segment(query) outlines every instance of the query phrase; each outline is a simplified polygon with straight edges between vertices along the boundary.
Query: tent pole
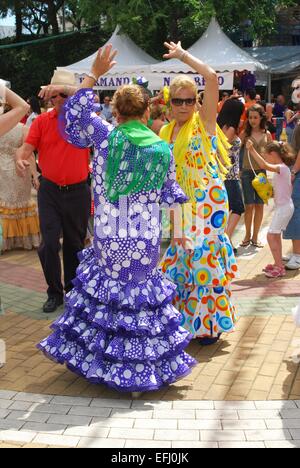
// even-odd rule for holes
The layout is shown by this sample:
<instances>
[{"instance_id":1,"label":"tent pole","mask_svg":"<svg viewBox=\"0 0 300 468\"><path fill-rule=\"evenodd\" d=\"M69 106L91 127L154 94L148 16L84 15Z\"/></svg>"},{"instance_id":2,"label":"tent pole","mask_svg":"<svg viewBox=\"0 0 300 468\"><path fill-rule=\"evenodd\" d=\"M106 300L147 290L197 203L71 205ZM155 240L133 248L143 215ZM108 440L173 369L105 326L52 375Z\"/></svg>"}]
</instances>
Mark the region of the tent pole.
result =
<instances>
[{"instance_id":1,"label":"tent pole","mask_svg":"<svg viewBox=\"0 0 300 468\"><path fill-rule=\"evenodd\" d=\"M272 77L271 70L268 74L268 102L271 103L272 91Z\"/></svg>"}]
</instances>

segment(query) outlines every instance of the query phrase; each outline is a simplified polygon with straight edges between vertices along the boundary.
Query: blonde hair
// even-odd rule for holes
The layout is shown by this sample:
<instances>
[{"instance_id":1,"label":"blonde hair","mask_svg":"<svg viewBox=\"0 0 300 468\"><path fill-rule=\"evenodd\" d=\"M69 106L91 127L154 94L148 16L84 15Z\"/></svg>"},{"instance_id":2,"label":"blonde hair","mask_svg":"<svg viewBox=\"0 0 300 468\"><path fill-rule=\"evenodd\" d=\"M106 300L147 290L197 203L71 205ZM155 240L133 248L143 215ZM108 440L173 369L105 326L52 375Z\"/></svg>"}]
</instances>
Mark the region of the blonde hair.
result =
<instances>
[{"instance_id":1,"label":"blonde hair","mask_svg":"<svg viewBox=\"0 0 300 468\"><path fill-rule=\"evenodd\" d=\"M145 113L149 105L150 99L148 94L145 89L137 85L124 85L116 91L112 101L112 105L114 110L118 112L121 116L128 117L142 117Z\"/></svg>"},{"instance_id":2,"label":"blonde hair","mask_svg":"<svg viewBox=\"0 0 300 468\"><path fill-rule=\"evenodd\" d=\"M284 164L290 167L295 163L296 155L296 153L292 147L292 146L287 143L280 142L276 141L273 142L268 144L265 149L266 153L269 153L274 152L278 154Z\"/></svg>"},{"instance_id":3,"label":"blonde hair","mask_svg":"<svg viewBox=\"0 0 300 468\"><path fill-rule=\"evenodd\" d=\"M175 96L177 92L184 88L190 88L197 99L198 92L197 87L194 80L193 79L189 77L184 75L181 75L177 77L171 82L170 89L170 94L171 98Z\"/></svg>"}]
</instances>

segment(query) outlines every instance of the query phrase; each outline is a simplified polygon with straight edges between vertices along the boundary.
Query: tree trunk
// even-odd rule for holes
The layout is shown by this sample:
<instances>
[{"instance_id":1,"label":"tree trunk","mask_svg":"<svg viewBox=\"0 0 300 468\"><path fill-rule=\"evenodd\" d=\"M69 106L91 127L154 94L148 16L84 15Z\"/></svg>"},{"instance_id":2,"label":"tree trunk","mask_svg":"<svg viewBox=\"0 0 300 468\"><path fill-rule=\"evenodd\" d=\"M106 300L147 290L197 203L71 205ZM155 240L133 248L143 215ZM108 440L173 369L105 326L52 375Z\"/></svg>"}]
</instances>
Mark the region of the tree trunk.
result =
<instances>
[{"instance_id":1,"label":"tree trunk","mask_svg":"<svg viewBox=\"0 0 300 468\"><path fill-rule=\"evenodd\" d=\"M17 42L21 41L22 37L22 26L23 28L22 19L22 10L21 1L19 0L14 0L15 19L16 29L16 40Z\"/></svg>"},{"instance_id":2,"label":"tree trunk","mask_svg":"<svg viewBox=\"0 0 300 468\"><path fill-rule=\"evenodd\" d=\"M52 28L52 34L54 35L58 35L59 33L59 27L57 17L57 7L54 2L54 0L49 0L46 2L48 6L47 16L49 24Z\"/></svg>"}]
</instances>

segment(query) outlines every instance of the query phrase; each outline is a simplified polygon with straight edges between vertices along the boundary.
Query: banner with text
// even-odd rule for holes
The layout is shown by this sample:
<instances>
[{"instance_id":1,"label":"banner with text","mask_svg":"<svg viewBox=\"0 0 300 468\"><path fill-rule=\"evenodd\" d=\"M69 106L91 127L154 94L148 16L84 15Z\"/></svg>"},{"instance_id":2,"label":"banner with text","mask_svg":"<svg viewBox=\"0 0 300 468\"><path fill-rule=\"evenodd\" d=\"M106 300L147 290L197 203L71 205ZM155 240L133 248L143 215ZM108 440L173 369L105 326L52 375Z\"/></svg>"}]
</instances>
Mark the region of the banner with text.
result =
<instances>
[{"instance_id":1,"label":"banner with text","mask_svg":"<svg viewBox=\"0 0 300 468\"><path fill-rule=\"evenodd\" d=\"M116 75L106 75L100 78L95 87L95 89L104 90L115 90L121 86L126 85L131 83L132 79L137 77L137 75L129 74ZM176 77L182 75L174 73L167 74L161 73L145 73L143 76L149 81L149 89L154 90L160 90L165 86L169 86L172 80ZM218 77L220 90L233 90L234 74L229 72L218 73ZM205 87L205 79L200 75L189 73L188 75L194 79L199 90L203 90ZM84 80L84 75L79 77L80 81Z\"/></svg>"}]
</instances>

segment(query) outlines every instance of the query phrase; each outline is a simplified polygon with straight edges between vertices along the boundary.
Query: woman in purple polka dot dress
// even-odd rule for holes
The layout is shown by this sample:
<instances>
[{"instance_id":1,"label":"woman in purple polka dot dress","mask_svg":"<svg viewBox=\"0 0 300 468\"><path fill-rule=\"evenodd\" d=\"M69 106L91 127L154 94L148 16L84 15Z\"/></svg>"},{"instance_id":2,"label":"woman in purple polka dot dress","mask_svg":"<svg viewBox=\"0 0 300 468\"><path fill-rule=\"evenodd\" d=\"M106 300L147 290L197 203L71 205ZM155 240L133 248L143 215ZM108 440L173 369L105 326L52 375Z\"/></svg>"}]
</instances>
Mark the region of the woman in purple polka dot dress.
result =
<instances>
[{"instance_id":1,"label":"woman in purple polka dot dress","mask_svg":"<svg viewBox=\"0 0 300 468\"><path fill-rule=\"evenodd\" d=\"M171 303L177 288L157 270L160 253L160 205L170 206L186 202L187 198L176 181L175 166L169 147L142 123L148 111L149 97L139 86L125 86L115 93L114 104L120 125L115 129L96 115L93 88L96 79L109 70L113 64L114 53L109 45L104 51L100 50L92 71L91 76L87 76L78 92L65 103L64 130L70 142L80 147L95 146L94 166L95 228L93 246L82 252L73 289L67 296L65 313L52 325L54 333L37 345L46 355L94 383L103 383L120 391L138 393L158 389L187 375L197 362L184 351L192 337L188 331L180 327L181 315Z\"/></svg>"}]
</instances>

